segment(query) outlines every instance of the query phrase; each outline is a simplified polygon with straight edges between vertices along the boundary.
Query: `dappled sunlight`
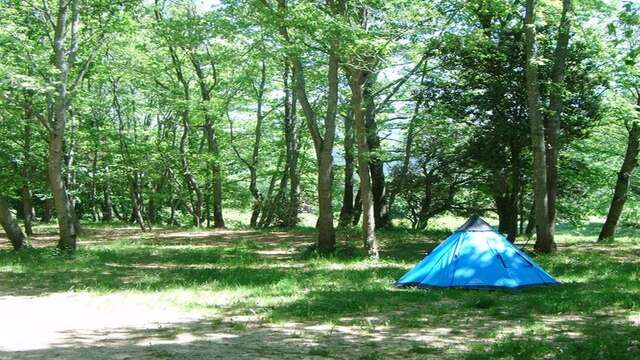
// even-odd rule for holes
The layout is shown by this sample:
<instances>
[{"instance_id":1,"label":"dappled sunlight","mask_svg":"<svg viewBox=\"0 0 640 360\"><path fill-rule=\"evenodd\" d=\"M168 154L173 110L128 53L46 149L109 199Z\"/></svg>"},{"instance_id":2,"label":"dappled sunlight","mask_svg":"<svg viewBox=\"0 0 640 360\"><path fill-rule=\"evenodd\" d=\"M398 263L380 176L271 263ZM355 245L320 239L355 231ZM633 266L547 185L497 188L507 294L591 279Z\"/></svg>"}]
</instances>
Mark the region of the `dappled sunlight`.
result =
<instances>
[{"instance_id":1,"label":"dappled sunlight","mask_svg":"<svg viewBox=\"0 0 640 360\"><path fill-rule=\"evenodd\" d=\"M159 324L191 321L198 316L194 313L178 311L160 303L149 306L154 300L152 295L130 294L107 295L98 297L86 294L66 293L58 293L49 295L36 297L26 297L6 296L0 297L0 309L2 309L4 326L0 326L0 351L15 351L41 349L65 345L69 340L91 343L100 339L99 338L68 336L78 329L88 332L100 329L131 327L162 326Z\"/></svg>"},{"instance_id":2,"label":"dappled sunlight","mask_svg":"<svg viewBox=\"0 0 640 360\"><path fill-rule=\"evenodd\" d=\"M640 296L640 279L635 261L639 244L630 241L603 245L572 238L557 256L536 256L534 260L564 283L558 287L509 291L427 290L395 288L392 283L440 242L433 234L381 232L381 261L372 261L349 243L333 257L323 257L306 251L313 242L313 233L217 230L193 231L160 229L143 234L132 228L113 231L94 229L73 258L56 255L49 246L18 253L3 250L0 265L0 309L10 311L14 316L0 324L0 356L32 359L143 358L208 358L214 353L223 358L311 358L338 357L353 358L384 353L384 359L424 358L425 354L440 358L458 358L465 356L491 358L512 347L529 347L534 342L545 348L604 345L594 340L602 331L617 335L623 340L607 340L621 347L635 346L627 340L640 333L640 316L637 300ZM475 277L482 268L459 267L460 276ZM492 260L482 255L469 261L488 265Z\"/></svg>"}]
</instances>

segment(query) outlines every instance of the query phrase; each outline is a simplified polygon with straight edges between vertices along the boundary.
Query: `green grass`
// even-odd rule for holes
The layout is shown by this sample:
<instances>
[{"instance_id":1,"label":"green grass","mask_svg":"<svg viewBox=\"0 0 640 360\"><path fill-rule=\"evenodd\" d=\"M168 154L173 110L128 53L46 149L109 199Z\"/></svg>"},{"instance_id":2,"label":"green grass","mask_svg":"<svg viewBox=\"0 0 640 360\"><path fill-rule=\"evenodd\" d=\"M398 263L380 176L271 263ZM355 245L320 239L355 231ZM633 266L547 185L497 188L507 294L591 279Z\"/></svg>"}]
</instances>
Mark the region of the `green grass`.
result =
<instances>
[{"instance_id":1,"label":"green grass","mask_svg":"<svg viewBox=\"0 0 640 360\"><path fill-rule=\"evenodd\" d=\"M415 357L448 355L473 359L573 358L631 359L640 357L640 327L628 318L640 314L640 244L632 229L623 229L618 241L601 245L594 242L597 225L580 227L559 226L560 252L555 256L535 256L536 261L564 284L557 287L533 288L515 291L439 290L395 289L391 284L421 258L425 250L433 247L448 234L447 229L425 233L399 229L379 232L382 244L381 261L375 262L365 258L356 233L339 232L339 250L334 257L320 257L309 245L313 240L314 230L298 230L287 233L262 231L180 235L164 229L152 234L140 234L133 230L123 233L108 227L90 226L85 241L74 256L59 255L52 246L16 252L0 249L0 296L23 295L35 296L67 291L80 291L92 294L151 293L159 300L180 308L227 316L256 313L266 324L294 322L352 327L365 334L386 333L401 339L394 349L365 347L361 359L385 358L389 355ZM309 356L330 357L340 355L328 346L315 346L308 349ZM433 345L402 334L430 334L443 342ZM233 330L240 332L251 331L245 323L233 323Z\"/></svg>"}]
</instances>

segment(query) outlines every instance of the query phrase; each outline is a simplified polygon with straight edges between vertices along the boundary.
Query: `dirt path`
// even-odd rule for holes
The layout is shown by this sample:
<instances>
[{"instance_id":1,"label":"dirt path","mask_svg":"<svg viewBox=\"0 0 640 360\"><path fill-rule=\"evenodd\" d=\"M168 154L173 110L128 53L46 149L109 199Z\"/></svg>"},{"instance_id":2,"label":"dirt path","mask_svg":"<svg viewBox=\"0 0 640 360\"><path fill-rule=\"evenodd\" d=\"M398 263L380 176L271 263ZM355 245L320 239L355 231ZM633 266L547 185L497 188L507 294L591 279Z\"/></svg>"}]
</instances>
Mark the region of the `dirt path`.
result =
<instances>
[{"instance_id":1,"label":"dirt path","mask_svg":"<svg viewBox=\"0 0 640 360\"><path fill-rule=\"evenodd\" d=\"M384 353L386 358L407 358L407 350L402 347L402 336L391 334L382 325L374 330L350 326L335 326L297 323L269 324L252 315L216 317L154 305L154 294L124 294L96 295L80 293L60 293L37 297L0 296L0 359L157 359L288 359L353 358ZM448 330L440 328L432 337L443 340ZM401 350L394 356L388 349ZM454 342L462 340L454 337L448 340Z\"/></svg>"}]
</instances>

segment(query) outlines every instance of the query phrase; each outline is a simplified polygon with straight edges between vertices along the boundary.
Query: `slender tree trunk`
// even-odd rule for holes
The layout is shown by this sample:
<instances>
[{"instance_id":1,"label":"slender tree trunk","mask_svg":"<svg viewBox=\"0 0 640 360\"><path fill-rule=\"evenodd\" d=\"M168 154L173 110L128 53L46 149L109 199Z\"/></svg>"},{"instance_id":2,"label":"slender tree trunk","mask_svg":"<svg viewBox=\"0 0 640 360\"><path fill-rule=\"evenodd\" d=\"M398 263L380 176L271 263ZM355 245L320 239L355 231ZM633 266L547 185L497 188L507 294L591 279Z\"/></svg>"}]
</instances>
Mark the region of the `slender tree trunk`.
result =
<instances>
[{"instance_id":1,"label":"slender tree trunk","mask_svg":"<svg viewBox=\"0 0 640 360\"><path fill-rule=\"evenodd\" d=\"M262 194L258 191L257 186L257 171L253 166L250 170L250 183L249 190L253 197L252 213L250 219L250 227L254 228L257 227L257 221L259 217L262 206L262 200L263 202Z\"/></svg>"},{"instance_id":2,"label":"slender tree trunk","mask_svg":"<svg viewBox=\"0 0 640 360\"><path fill-rule=\"evenodd\" d=\"M624 205L626 201L632 174L636 167L638 162L638 156L640 148L640 125L636 122L634 122L629 132L627 147L622 165L618 174L613 196L608 214L605 222L598 237L598 241L610 240L614 238L617 225L623 210ZM638 100L638 107L640 111L640 97Z\"/></svg>"},{"instance_id":3,"label":"slender tree trunk","mask_svg":"<svg viewBox=\"0 0 640 360\"><path fill-rule=\"evenodd\" d=\"M357 156L358 164L358 172L360 179L360 189L362 202L363 220L363 235L364 245L371 257L378 258L378 246L375 234L375 223L374 196L372 190L372 185L369 166L370 166L369 151L367 140L367 129L365 123L365 116L363 108L364 103L363 96L363 87L366 80L365 75L362 70L354 68L350 68L350 84L352 95L352 106L354 129L358 152Z\"/></svg>"},{"instance_id":4,"label":"slender tree trunk","mask_svg":"<svg viewBox=\"0 0 640 360\"><path fill-rule=\"evenodd\" d=\"M551 253L557 249L549 225L546 156L546 146L544 126L541 111L540 95L539 88L536 43L535 12L536 0L527 0L527 4L525 20L525 36L526 70L527 108L530 125L533 157L534 189L536 209L536 224L537 234L535 246L536 251L544 253Z\"/></svg>"},{"instance_id":5,"label":"slender tree trunk","mask_svg":"<svg viewBox=\"0 0 640 360\"><path fill-rule=\"evenodd\" d=\"M563 0L562 14L558 33L556 46L554 54L554 62L551 75L552 85L552 91L550 91L550 101L549 108L551 113L548 119L546 128L547 138L547 176L548 210L549 214L548 219L549 231L552 235L555 233L556 213L556 206L558 179L558 163L560 143L559 144L560 130L560 123L563 107L564 83L567 51L570 34L570 16L572 5L571 0Z\"/></svg>"},{"instance_id":6,"label":"slender tree trunk","mask_svg":"<svg viewBox=\"0 0 640 360\"><path fill-rule=\"evenodd\" d=\"M383 228L391 225L388 204L387 206L386 187L384 169L384 163L377 153L381 148L381 142L375 117L376 113L373 91L376 75L366 70L363 75L365 80L363 86L363 98L367 143L369 151L368 159L371 178L371 185L374 207L375 228Z\"/></svg>"},{"instance_id":7,"label":"slender tree trunk","mask_svg":"<svg viewBox=\"0 0 640 360\"><path fill-rule=\"evenodd\" d=\"M521 189L520 191L518 205L518 234L523 234L525 230L525 224L526 218L524 202L524 197L525 193L526 192Z\"/></svg>"},{"instance_id":8,"label":"slender tree trunk","mask_svg":"<svg viewBox=\"0 0 640 360\"><path fill-rule=\"evenodd\" d=\"M103 192L102 211L102 222L109 222L113 221L113 205L111 195L111 182L109 166L107 164L105 167L105 183Z\"/></svg>"},{"instance_id":9,"label":"slender tree trunk","mask_svg":"<svg viewBox=\"0 0 640 360\"><path fill-rule=\"evenodd\" d=\"M185 182L190 195L191 211L193 218L193 225L199 228L202 224L202 214L203 196L201 190L195 177L191 172L188 156L190 125L190 114L188 109L184 109L181 114L183 131L181 137L179 147L179 154L182 171ZM188 84L182 74L181 66L175 64L178 73L178 77L183 86L184 97L187 102L190 98ZM174 54L174 60L178 56ZM177 60L173 62L177 64Z\"/></svg>"},{"instance_id":10,"label":"slender tree trunk","mask_svg":"<svg viewBox=\"0 0 640 360\"><path fill-rule=\"evenodd\" d=\"M351 110L348 115L344 119L344 161L345 159L344 187L342 204L339 219L339 226L342 227L350 225L352 223L354 214L354 185L353 181L354 171L354 148L353 125L353 113Z\"/></svg>"},{"instance_id":11,"label":"slender tree trunk","mask_svg":"<svg viewBox=\"0 0 640 360\"><path fill-rule=\"evenodd\" d=\"M354 209L353 216L352 225L355 226L360 222L360 218L362 213L362 208L361 191L362 190L358 189L354 200Z\"/></svg>"},{"instance_id":12,"label":"slender tree trunk","mask_svg":"<svg viewBox=\"0 0 640 360\"><path fill-rule=\"evenodd\" d=\"M494 186L495 192L494 199L499 221L498 229L501 234L507 234L508 241L515 242L517 235L518 206L517 195L515 192L519 191L517 181L514 182L513 170L512 168L511 186L506 182L510 179L504 173L505 168L503 171L498 171L493 173Z\"/></svg>"},{"instance_id":13,"label":"slender tree trunk","mask_svg":"<svg viewBox=\"0 0 640 360\"><path fill-rule=\"evenodd\" d=\"M253 209L250 222L251 227L257 227L257 222L261 210L263 206L263 197L260 193L257 186L257 174L259 158L259 153L262 135L262 125L264 120L263 109L264 91L266 83L266 64L263 59L261 66L261 76L259 85L256 90L257 106L256 118L255 137L251 160L249 161L250 179L250 183L249 190L254 199Z\"/></svg>"},{"instance_id":14,"label":"slender tree trunk","mask_svg":"<svg viewBox=\"0 0 640 360\"><path fill-rule=\"evenodd\" d=\"M181 137L179 147L179 154L183 177L189 192L190 204L190 211L193 217L193 226L200 227L202 223L202 217L203 195L199 185L195 177L191 172L188 157L190 125L190 111L187 106L181 113L183 131ZM175 48L171 39L166 39L166 43L176 77L181 85L183 93L183 98L186 103L190 103L190 90L189 83L186 79L183 70L183 64ZM163 18L158 6L154 10L155 18L158 23L162 22Z\"/></svg>"},{"instance_id":15,"label":"slender tree trunk","mask_svg":"<svg viewBox=\"0 0 640 360\"><path fill-rule=\"evenodd\" d=\"M288 196L287 213L285 217L283 225L287 227L297 226L299 220L298 216L299 212L300 177L298 165L298 156L300 149L300 143L298 137L299 126L296 115L296 93L290 90L294 81L292 73L290 82L290 77L289 73L290 67L289 61L285 63L284 82L285 97L284 106L284 122L285 138L287 145L286 157L290 183Z\"/></svg>"},{"instance_id":16,"label":"slender tree trunk","mask_svg":"<svg viewBox=\"0 0 640 360\"><path fill-rule=\"evenodd\" d=\"M92 221L96 222L98 218L97 189L97 169L98 151L97 146L94 149L92 160L91 174L90 197L91 207Z\"/></svg>"},{"instance_id":17,"label":"slender tree trunk","mask_svg":"<svg viewBox=\"0 0 640 360\"><path fill-rule=\"evenodd\" d=\"M202 224L202 214L203 196L199 186L194 176L191 172L189 163L187 157L187 149L189 145L189 114L188 110L184 110L182 115L183 123L183 132L181 138L179 149L179 155L184 179L190 194L191 209L191 213L193 217L193 225L199 228Z\"/></svg>"},{"instance_id":18,"label":"slender tree trunk","mask_svg":"<svg viewBox=\"0 0 640 360\"><path fill-rule=\"evenodd\" d=\"M140 181L140 175L136 172L130 179L130 192L132 201L133 211L133 215L136 222L140 227L142 231L147 231L147 226L145 222L143 214L144 212L144 205Z\"/></svg>"},{"instance_id":19,"label":"slender tree trunk","mask_svg":"<svg viewBox=\"0 0 640 360\"><path fill-rule=\"evenodd\" d=\"M170 226L174 226L178 225L178 223L176 219L176 204L177 200L175 199L171 199L170 204L170 216L168 220L167 219L167 224Z\"/></svg>"},{"instance_id":20,"label":"slender tree trunk","mask_svg":"<svg viewBox=\"0 0 640 360\"><path fill-rule=\"evenodd\" d=\"M214 228L225 228L222 206L222 173L217 131L216 132L214 117L208 109L211 99L211 92L217 84L217 74L214 69L214 82L211 86L207 81L201 65L196 56L192 53L191 60L197 76L200 88L201 98L205 106L205 123L204 128L207 141L207 149L212 158L210 168L212 179L212 187L211 198L213 205L213 214Z\"/></svg>"},{"instance_id":21,"label":"slender tree trunk","mask_svg":"<svg viewBox=\"0 0 640 360\"><path fill-rule=\"evenodd\" d=\"M41 221L46 224L50 223L51 222L53 206L53 200L48 198L43 201L43 213Z\"/></svg>"},{"instance_id":22,"label":"slender tree trunk","mask_svg":"<svg viewBox=\"0 0 640 360\"><path fill-rule=\"evenodd\" d=\"M22 203L23 207L24 221L25 233L29 236L33 236L33 221L34 213L32 195L31 191L28 185L23 185L21 190L22 194Z\"/></svg>"},{"instance_id":23,"label":"slender tree trunk","mask_svg":"<svg viewBox=\"0 0 640 360\"><path fill-rule=\"evenodd\" d=\"M338 43L337 39L331 39L330 49L328 77L329 90L327 100L327 112L325 118L325 134L324 139L320 138L316 146L319 164L318 183L319 215L319 233L318 244L321 251L326 253L335 251L335 232L333 222L332 191L333 185L333 157L332 152L334 145L338 96L338 72L339 68Z\"/></svg>"},{"instance_id":24,"label":"slender tree trunk","mask_svg":"<svg viewBox=\"0 0 640 360\"><path fill-rule=\"evenodd\" d=\"M424 188L425 192L425 196L422 198L419 212L417 214L417 219L415 228L420 230L424 230L427 228L433 201L432 186L432 175L424 165L423 168L423 172L425 179L425 184Z\"/></svg>"},{"instance_id":25,"label":"slender tree trunk","mask_svg":"<svg viewBox=\"0 0 640 360\"><path fill-rule=\"evenodd\" d=\"M534 229L535 231L535 210L536 208L535 203L535 199L534 199L530 206L528 215L527 220L527 225L525 230L525 234L528 236L532 236Z\"/></svg>"},{"instance_id":26,"label":"slender tree trunk","mask_svg":"<svg viewBox=\"0 0 640 360\"><path fill-rule=\"evenodd\" d=\"M32 194L29 184L29 179L32 168L32 151L31 147L32 141L32 122L34 118L32 105L33 93L28 91L24 107L25 120L23 135L23 154L22 177L22 190L21 188L25 231L27 236L32 236L33 234L32 225L34 214Z\"/></svg>"},{"instance_id":27,"label":"slender tree trunk","mask_svg":"<svg viewBox=\"0 0 640 360\"><path fill-rule=\"evenodd\" d=\"M27 236L23 232L19 226L9 208L8 202L4 198L0 197L0 224L4 230L12 245L15 250L19 250L29 245Z\"/></svg>"},{"instance_id":28,"label":"slender tree trunk","mask_svg":"<svg viewBox=\"0 0 640 360\"><path fill-rule=\"evenodd\" d=\"M318 166L317 184L319 208L318 227L318 247L321 253L333 252L335 248L335 232L333 224L332 196L333 168L333 160L332 151L334 146L338 97L338 78L339 62L337 33L330 41L327 79L328 77L328 86L326 112L324 120L324 135L320 130L315 111L307 96L302 61L296 55L290 55L290 60L294 69L296 95L304 113L307 126L313 140ZM287 28L281 24L280 33L288 43L290 40ZM328 4L334 14L339 10L339 4L332 0L328 0ZM286 10L286 0L278 0L278 8L284 14Z\"/></svg>"},{"instance_id":29,"label":"slender tree trunk","mask_svg":"<svg viewBox=\"0 0 640 360\"><path fill-rule=\"evenodd\" d=\"M97 135L92 142L91 166L90 185L89 189L90 195L91 218L93 222L97 222L99 218L98 189L98 169L99 151L101 144L101 138ZM91 117L93 129L99 134L101 131L101 124L100 117L96 111L94 110ZM87 80L87 90L89 93L98 92L98 96L102 97L103 95L101 88L95 89L91 87L92 83Z\"/></svg>"},{"instance_id":30,"label":"slender tree trunk","mask_svg":"<svg viewBox=\"0 0 640 360\"><path fill-rule=\"evenodd\" d=\"M284 161L285 152L281 152L278 158L276 169L272 175L270 180L268 189L262 206L260 219L258 223L258 227L268 227L272 223L274 216L274 208L280 199L280 196L286 187L287 177L287 169L281 170L281 167ZM278 177L280 180L278 191L275 190Z\"/></svg>"},{"instance_id":31,"label":"slender tree trunk","mask_svg":"<svg viewBox=\"0 0 640 360\"><path fill-rule=\"evenodd\" d=\"M79 21L79 0L72 0L71 2L59 1L54 38L54 64L58 72L58 81L56 87L53 116L49 131L48 162L48 172L49 184L52 194L58 220L59 234L58 247L64 251L75 251L79 228L76 220L74 207L67 193L65 182L63 176L63 164L64 152L63 148L67 116L67 111L69 103L67 83L71 64L67 57L73 57L77 47L77 29ZM72 42L71 49L65 49L65 39L67 35L67 16L70 8L72 13L72 21L71 30Z\"/></svg>"},{"instance_id":32,"label":"slender tree trunk","mask_svg":"<svg viewBox=\"0 0 640 360\"><path fill-rule=\"evenodd\" d=\"M162 194L162 195L166 194L165 190L167 171L165 170L157 181L153 186L153 194L150 194L148 202L148 206L146 208L148 222L151 224L156 224L160 223L158 210L163 204L159 199L158 195Z\"/></svg>"},{"instance_id":33,"label":"slender tree trunk","mask_svg":"<svg viewBox=\"0 0 640 360\"><path fill-rule=\"evenodd\" d=\"M510 242L515 242L518 232L518 225L519 203L521 188L521 176L520 161L521 149L519 145L516 141L511 141L510 146L510 177L507 179L510 180L510 186L505 187L505 195L503 205L503 212L500 217L500 223Z\"/></svg>"},{"instance_id":34,"label":"slender tree trunk","mask_svg":"<svg viewBox=\"0 0 640 360\"><path fill-rule=\"evenodd\" d=\"M67 189L77 187L77 171L74 165L76 158L77 135L78 127L77 117L74 111L68 109L70 126L68 133L68 142L66 138L63 145L65 153L63 157L64 161L64 169L66 169L66 176L65 185ZM75 228L80 230L80 220L82 216L83 209L82 206L77 207L75 199L68 193L68 200L74 212L73 219L75 223Z\"/></svg>"}]
</instances>

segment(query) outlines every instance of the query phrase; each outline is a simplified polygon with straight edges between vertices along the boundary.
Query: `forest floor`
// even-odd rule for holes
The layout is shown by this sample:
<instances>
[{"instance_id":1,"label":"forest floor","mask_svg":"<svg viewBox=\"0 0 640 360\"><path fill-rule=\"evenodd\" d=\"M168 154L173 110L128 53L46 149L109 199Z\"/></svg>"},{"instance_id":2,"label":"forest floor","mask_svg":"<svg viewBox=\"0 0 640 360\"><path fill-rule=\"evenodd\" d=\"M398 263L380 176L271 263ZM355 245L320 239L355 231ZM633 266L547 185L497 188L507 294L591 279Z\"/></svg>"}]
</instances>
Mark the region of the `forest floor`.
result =
<instances>
[{"instance_id":1,"label":"forest floor","mask_svg":"<svg viewBox=\"0 0 640 360\"><path fill-rule=\"evenodd\" d=\"M547 271L564 283L560 286L512 291L442 290L395 289L391 283L422 258L424 252L448 236L448 230L417 232L398 229L379 233L382 244L381 261L368 261L359 249L358 237L348 233L339 233L340 251L331 258L317 257L310 247L314 239L314 229L283 231L159 229L144 234L131 227L114 225L88 225L75 257L60 255L54 250L55 230L52 226L38 226L33 249L16 253L9 249L5 239L0 237L0 359L299 359L303 358L388 359L425 358L511 359L548 358L636 359L640 357L640 235L640 230L625 228L615 243L595 244L598 225L594 223L578 228L560 225L558 255L534 257Z\"/></svg>"}]
</instances>

